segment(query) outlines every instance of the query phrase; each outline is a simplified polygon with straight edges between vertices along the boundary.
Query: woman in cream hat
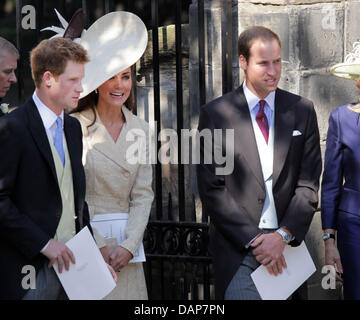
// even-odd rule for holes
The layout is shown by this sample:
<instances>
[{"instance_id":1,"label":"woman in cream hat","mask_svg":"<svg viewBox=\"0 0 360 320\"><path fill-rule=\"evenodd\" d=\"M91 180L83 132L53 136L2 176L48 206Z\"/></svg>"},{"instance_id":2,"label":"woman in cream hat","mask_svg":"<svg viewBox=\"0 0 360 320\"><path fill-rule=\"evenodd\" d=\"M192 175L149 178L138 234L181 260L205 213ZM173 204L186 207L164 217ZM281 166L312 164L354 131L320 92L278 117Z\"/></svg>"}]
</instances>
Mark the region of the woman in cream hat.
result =
<instances>
[{"instance_id":1,"label":"woman in cream hat","mask_svg":"<svg viewBox=\"0 0 360 320\"><path fill-rule=\"evenodd\" d=\"M323 239L325 243L325 264L335 266L337 271L336 279L343 282L344 294L344 299L360 299L360 147L360 103L352 103L336 108L330 115L326 146L324 171L323 175L321 204L322 224L324 231ZM347 56L344 63L338 64L331 68L331 73L336 76L356 81L356 85L360 90L360 42L356 42L352 53Z\"/></svg>"},{"instance_id":2,"label":"woman in cream hat","mask_svg":"<svg viewBox=\"0 0 360 320\"><path fill-rule=\"evenodd\" d=\"M72 115L80 121L83 133L83 160L86 177L86 200L89 206L95 238L104 258L117 271L118 281L116 287L105 299L148 299L142 263L130 263L142 243L143 236L148 220L153 199L152 182L152 168L150 163L128 161L127 152L134 143L134 137L141 134L145 137L148 132L148 124L133 114L134 100L132 67L144 52L147 44L147 31L145 25L136 15L126 12L112 12L98 19L81 37L80 43L87 49L90 61L85 67L85 76L83 80L83 92L78 107ZM124 239L115 239L118 235L109 233L113 230L124 212L128 217ZM95 220L108 224L105 231L97 227Z\"/></svg>"}]
</instances>

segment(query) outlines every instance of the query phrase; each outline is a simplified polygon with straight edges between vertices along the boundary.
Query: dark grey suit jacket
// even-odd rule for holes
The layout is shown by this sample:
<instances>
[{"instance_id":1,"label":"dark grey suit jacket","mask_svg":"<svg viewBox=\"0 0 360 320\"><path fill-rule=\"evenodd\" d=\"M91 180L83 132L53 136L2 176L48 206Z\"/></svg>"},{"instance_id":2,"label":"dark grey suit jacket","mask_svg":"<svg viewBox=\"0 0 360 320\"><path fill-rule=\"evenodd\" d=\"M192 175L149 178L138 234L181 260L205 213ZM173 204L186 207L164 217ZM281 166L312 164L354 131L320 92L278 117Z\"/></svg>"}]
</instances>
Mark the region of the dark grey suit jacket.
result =
<instances>
[{"instance_id":1,"label":"dark grey suit jacket","mask_svg":"<svg viewBox=\"0 0 360 320\"><path fill-rule=\"evenodd\" d=\"M234 170L230 175L218 176L214 173L217 166L214 160L212 164L204 164L204 145L202 140L200 146L201 162L197 167L198 188L203 208L210 217L210 250L214 262L216 298L222 299L229 283L247 252L244 246L262 231L258 227L266 194L263 176L249 109L242 87L207 104L200 109L199 130L208 128L212 131L216 129L234 129ZM275 96L275 123L273 181L273 193L279 226L286 226L296 238L291 245L299 245L307 232L318 203L318 188L322 165L321 160L319 133L315 111L311 101L277 88ZM301 131L301 135L293 136L293 130Z\"/></svg>"}]
</instances>

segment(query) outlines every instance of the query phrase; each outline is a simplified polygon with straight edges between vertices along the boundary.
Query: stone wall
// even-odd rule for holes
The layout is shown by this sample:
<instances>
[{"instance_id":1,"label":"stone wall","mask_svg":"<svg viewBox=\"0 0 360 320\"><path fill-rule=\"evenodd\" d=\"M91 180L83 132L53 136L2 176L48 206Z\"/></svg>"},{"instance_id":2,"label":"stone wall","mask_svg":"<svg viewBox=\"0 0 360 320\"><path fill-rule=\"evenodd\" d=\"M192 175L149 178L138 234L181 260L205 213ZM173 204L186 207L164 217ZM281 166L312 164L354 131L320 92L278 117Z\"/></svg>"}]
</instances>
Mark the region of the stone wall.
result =
<instances>
[{"instance_id":1,"label":"stone wall","mask_svg":"<svg viewBox=\"0 0 360 320\"><path fill-rule=\"evenodd\" d=\"M351 51L353 42L360 40L360 1L353 0L232 0L232 18L233 30L233 63L234 87L238 86L243 80L243 75L239 68L236 49L237 37L246 28L253 25L263 25L273 30L279 35L282 42L283 74L279 87L309 98L314 102L318 118L321 140L322 153L324 154L328 124L328 119L331 111L336 107L352 101L357 101L359 93L353 81L343 80L330 75L328 67L343 61L345 55ZM222 94L222 67L221 44L222 9L224 0L205 0L205 32L206 96L207 102ZM308 281L308 299L340 299L342 290L324 290L321 286L321 281L324 276L321 272L324 262L324 249L321 237L322 233L321 226L320 212L316 212L306 240L310 252L317 267L317 271ZM197 37L196 31L191 31L190 37L189 86L191 126L195 128L197 124L199 106L198 79L198 60ZM190 8L190 30L197 30L197 1L194 0ZM192 175L192 188L196 193L196 181ZM202 205L197 201L199 213Z\"/></svg>"}]
</instances>

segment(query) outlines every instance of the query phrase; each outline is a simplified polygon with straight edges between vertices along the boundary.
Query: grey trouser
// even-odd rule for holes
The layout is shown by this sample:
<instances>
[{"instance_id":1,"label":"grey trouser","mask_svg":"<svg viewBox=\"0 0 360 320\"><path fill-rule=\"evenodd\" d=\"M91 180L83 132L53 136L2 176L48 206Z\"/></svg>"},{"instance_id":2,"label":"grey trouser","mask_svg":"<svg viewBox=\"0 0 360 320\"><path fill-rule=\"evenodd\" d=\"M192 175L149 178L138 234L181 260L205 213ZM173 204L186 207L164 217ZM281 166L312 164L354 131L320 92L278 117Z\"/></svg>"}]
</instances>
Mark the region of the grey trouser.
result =
<instances>
[{"instance_id":1,"label":"grey trouser","mask_svg":"<svg viewBox=\"0 0 360 320\"><path fill-rule=\"evenodd\" d=\"M256 269L260 266L260 264L252 253L252 250L249 250L248 254L246 255L237 271L230 282L230 283L225 292L225 300L262 300L258 292L250 275Z\"/></svg>"},{"instance_id":2,"label":"grey trouser","mask_svg":"<svg viewBox=\"0 0 360 320\"><path fill-rule=\"evenodd\" d=\"M53 268L49 269L48 266L48 262L43 265L43 266L37 274L36 279L36 289L28 289L28 291L23 298L23 300L66 300L68 299L66 294Z\"/></svg>"}]
</instances>

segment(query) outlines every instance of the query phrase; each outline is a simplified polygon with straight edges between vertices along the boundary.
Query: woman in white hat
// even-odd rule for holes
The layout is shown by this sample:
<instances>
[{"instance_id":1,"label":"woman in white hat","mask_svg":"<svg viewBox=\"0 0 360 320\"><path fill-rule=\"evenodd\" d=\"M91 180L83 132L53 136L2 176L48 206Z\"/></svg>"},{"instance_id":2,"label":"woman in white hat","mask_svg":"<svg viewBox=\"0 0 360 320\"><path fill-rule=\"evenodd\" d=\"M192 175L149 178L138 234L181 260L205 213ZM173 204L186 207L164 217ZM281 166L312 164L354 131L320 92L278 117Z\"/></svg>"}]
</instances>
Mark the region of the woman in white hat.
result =
<instances>
[{"instance_id":1,"label":"woman in white hat","mask_svg":"<svg viewBox=\"0 0 360 320\"><path fill-rule=\"evenodd\" d=\"M344 299L360 299L360 147L360 103L353 103L336 108L330 115L326 146L324 171L323 175L321 204L322 224L324 231L323 239L325 243L325 264L335 266L338 272L336 276L337 280L342 281L344 290ZM356 80L356 85L360 89L360 41L354 44L354 51L347 56L344 63L338 64L330 69L333 75L349 79Z\"/></svg>"},{"instance_id":2,"label":"woman in white hat","mask_svg":"<svg viewBox=\"0 0 360 320\"><path fill-rule=\"evenodd\" d=\"M107 225L108 230L99 229L97 224L92 224L95 238L104 258L117 272L118 279L117 286L105 299L148 299L142 263L130 263L142 243L143 236L148 220L153 199L152 182L152 167L150 163L128 160L127 151L133 146L137 135L145 137L148 133L148 124L132 113L134 105L133 78L131 68L142 55L147 45L147 31L145 25L136 15L126 12L112 12L100 18L82 35L80 43L88 50L90 61L85 67L85 77L83 81L84 92L77 108L73 114L80 122L83 130L83 160L86 177L86 198L93 221L101 220L100 225L111 219L111 226ZM109 234L115 227L124 213L128 214L124 239L120 240L117 233Z\"/></svg>"}]
</instances>

